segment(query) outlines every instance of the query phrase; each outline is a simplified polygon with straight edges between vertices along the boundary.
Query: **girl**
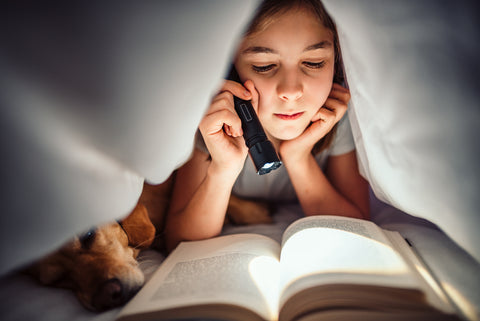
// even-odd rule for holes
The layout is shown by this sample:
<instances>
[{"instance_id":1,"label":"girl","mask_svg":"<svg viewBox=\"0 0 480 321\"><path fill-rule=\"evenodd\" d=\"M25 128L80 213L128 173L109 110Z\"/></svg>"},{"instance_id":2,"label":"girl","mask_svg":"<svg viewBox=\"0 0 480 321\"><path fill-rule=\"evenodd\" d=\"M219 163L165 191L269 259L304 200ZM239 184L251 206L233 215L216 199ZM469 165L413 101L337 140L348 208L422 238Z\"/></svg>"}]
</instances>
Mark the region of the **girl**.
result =
<instances>
[{"instance_id":1,"label":"girl","mask_svg":"<svg viewBox=\"0 0 480 321\"><path fill-rule=\"evenodd\" d=\"M275 202L299 200L305 215L340 215L368 219L369 212L367 183L359 174L351 130L345 113L350 96L348 89L342 87L342 64L335 25L320 3L313 0L283 1L273 0L262 3L241 42L235 56L234 66L244 84L226 80L220 92L214 98L199 127L204 143L198 143L191 159L178 170L167 221L166 234L167 247L172 250L181 240L197 240L216 236L221 232L230 194ZM242 134L241 122L234 109L233 95L251 101L266 132L283 162L283 166L268 174L260 176L256 174L251 160L247 159L247 149Z\"/></svg>"}]
</instances>

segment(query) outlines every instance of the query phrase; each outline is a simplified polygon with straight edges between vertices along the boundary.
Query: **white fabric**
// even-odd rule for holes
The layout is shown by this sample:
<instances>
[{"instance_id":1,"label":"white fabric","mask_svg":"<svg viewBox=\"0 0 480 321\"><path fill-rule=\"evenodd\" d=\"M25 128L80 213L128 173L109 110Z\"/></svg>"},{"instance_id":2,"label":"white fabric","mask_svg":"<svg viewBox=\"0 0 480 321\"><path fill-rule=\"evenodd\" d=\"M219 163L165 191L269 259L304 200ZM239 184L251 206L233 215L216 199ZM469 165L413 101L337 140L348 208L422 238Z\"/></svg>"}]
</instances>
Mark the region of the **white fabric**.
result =
<instances>
[{"instance_id":1,"label":"white fabric","mask_svg":"<svg viewBox=\"0 0 480 321\"><path fill-rule=\"evenodd\" d=\"M397 230L413 244L424 259L426 263L443 282L443 285L455 299L456 304L461 305L470 320L480 320L480 280L477 276L480 265L464 251L456 246L447 236L430 223L407 215L381 202L372 197L372 220L384 228ZM73 292L67 290L40 286L25 275L16 274L6 277L0 277L0 313L3 321L29 320L42 321L62 321L66 320L105 321L114 320L120 308L98 314L86 310L80 305ZM268 236L280 242L283 231L291 223L303 215L299 205L279 206L273 217L275 223L246 226L226 225L222 234L245 233L256 233ZM164 259L164 255L152 250L148 250L141 253L140 260L142 269L148 278ZM457 265L462 265L460 270Z\"/></svg>"},{"instance_id":2,"label":"white fabric","mask_svg":"<svg viewBox=\"0 0 480 321\"><path fill-rule=\"evenodd\" d=\"M480 218L478 204L480 192L480 143L479 72L480 9L478 1L393 1L372 0L360 1L325 0L324 4L337 23L345 65L352 96L351 123L363 173L368 179L377 197L409 214L425 218L435 223L476 258L480 261Z\"/></svg>"},{"instance_id":3,"label":"white fabric","mask_svg":"<svg viewBox=\"0 0 480 321\"><path fill-rule=\"evenodd\" d=\"M144 177L155 184L161 182L179 165L187 159L193 145L193 137L201 117L228 66L232 48L256 5L255 1L191 1L145 1L86 2L80 1L38 5L32 10L14 0L3 3L0 12L0 103L2 206L0 222L0 273L45 254L74 234L100 223L123 217L133 208L140 193Z\"/></svg>"},{"instance_id":4,"label":"white fabric","mask_svg":"<svg viewBox=\"0 0 480 321\"><path fill-rule=\"evenodd\" d=\"M113 6L89 2L65 15L58 3L53 11L42 5L20 20L3 7L0 13L0 118L2 157L2 213L0 221L0 274L45 253L73 234L98 223L125 215L134 204L144 176L152 182L161 182L172 170L186 159L192 146L195 129L205 107L226 69L235 40L254 5L254 1L225 2L220 1L180 1L172 5L138 2ZM325 5L337 22L352 96L351 122L363 173L370 181L377 196L410 214L427 218L440 226L460 245L480 261L480 240L477 201L480 190L480 172L477 158L480 154L479 133L480 124L478 43L480 18L477 2L463 1L325 0Z\"/></svg>"}]
</instances>

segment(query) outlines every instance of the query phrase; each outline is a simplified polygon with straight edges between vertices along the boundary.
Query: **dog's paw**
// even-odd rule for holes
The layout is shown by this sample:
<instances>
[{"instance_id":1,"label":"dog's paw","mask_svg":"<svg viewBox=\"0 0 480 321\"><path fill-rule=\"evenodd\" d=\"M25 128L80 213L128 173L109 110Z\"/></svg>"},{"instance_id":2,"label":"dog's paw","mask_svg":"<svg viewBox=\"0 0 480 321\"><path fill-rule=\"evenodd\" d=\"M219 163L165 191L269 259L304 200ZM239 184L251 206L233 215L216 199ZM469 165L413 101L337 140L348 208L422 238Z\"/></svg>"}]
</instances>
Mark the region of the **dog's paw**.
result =
<instances>
[{"instance_id":1,"label":"dog's paw","mask_svg":"<svg viewBox=\"0 0 480 321\"><path fill-rule=\"evenodd\" d=\"M263 202L251 201L238 198L232 195L230 199L227 211L227 215L228 221L234 224L239 225L265 224L269 224L273 222L271 217L269 208L268 204Z\"/></svg>"}]
</instances>

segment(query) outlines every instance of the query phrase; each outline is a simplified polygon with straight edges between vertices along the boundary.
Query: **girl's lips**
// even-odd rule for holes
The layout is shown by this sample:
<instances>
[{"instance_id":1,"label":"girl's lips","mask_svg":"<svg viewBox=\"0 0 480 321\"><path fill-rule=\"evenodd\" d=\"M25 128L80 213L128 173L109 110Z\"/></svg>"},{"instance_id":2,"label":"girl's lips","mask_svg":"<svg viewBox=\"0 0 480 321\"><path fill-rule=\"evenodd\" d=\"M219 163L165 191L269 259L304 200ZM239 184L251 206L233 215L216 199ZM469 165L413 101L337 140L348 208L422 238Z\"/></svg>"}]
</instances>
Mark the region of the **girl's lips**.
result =
<instances>
[{"instance_id":1,"label":"girl's lips","mask_svg":"<svg viewBox=\"0 0 480 321\"><path fill-rule=\"evenodd\" d=\"M303 115L303 112L297 112L299 113L289 114L277 114L279 113L273 114L277 117L283 120L293 120L297 119Z\"/></svg>"}]
</instances>

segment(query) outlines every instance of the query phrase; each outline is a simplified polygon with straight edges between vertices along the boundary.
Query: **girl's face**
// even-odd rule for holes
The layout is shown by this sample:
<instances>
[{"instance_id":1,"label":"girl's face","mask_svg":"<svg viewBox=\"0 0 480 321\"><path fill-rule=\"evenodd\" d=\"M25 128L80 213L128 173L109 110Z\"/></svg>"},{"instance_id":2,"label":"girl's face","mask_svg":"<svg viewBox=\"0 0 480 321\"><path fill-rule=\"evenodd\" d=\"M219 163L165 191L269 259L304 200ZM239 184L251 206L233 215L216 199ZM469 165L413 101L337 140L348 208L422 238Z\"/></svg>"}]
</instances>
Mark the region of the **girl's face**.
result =
<instances>
[{"instance_id":1,"label":"girl's face","mask_svg":"<svg viewBox=\"0 0 480 321\"><path fill-rule=\"evenodd\" d=\"M249 79L253 81L259 94L258 116L270 139L276 143L280 141L293 139L301 135L310 123L313 117L326 101L332 87L335 57L332 33L320 23L312 13L300 9L289 11L280 15L263 30L246 37L241 44L235 60L235 66L243 82Z\"/></svg>"}]
</instances>

